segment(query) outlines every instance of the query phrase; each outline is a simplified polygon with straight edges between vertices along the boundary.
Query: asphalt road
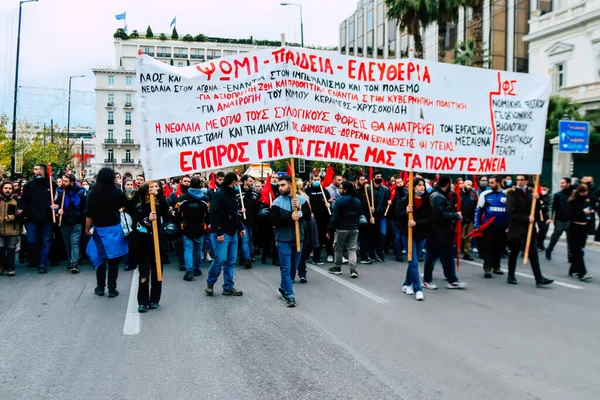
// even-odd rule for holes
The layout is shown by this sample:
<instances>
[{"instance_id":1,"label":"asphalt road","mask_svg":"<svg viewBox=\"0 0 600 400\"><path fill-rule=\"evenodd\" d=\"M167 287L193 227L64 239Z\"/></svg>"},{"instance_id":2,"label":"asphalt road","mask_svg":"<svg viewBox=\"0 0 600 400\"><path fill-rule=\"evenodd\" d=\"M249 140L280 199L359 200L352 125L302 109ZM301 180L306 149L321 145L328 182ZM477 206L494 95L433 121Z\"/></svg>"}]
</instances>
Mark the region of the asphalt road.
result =
<instances>
[{"instance_id":1,"label":"asphalt road","mask_svg":"<svg viewBox=\"0 0 600 400\"><path fill-rule=\"evenodd\" d=\"M462 399L599 399L600 345L598 341L600 318L597 308L600 298L600 247L590 247L586 256L589 270L599 278L587 284L567 276L565 245L560 243L551 262L541 261L544 274L562 283L546 289L536 289L529 266L519 265L519 286L508 286L502 277L484 281L481 266L463 262L459 276L470 286L464 292L444 289L439 266L433 276L440 289L426 292L424 303L400 292L406 265L393 262L359 267L360 279L351 280L346 267L342 276L334 277L310 267L308 285L295 284L298 308L288 310L276 294L280 275L276 267L256 265L252 270L236 270L236 287L245 291L241 298L203 296L204 278L186 283L174 264L166 267L161 308L140 316L136 311L135 296L128 306L133 273L120 271L119 284L120 296L114 299L94 296L95 279L92 267L86 266L79 275L70 275L57 266L44 276L22 266L15 277L0 276L0 399Z\"/></svg>"}]
</instances>

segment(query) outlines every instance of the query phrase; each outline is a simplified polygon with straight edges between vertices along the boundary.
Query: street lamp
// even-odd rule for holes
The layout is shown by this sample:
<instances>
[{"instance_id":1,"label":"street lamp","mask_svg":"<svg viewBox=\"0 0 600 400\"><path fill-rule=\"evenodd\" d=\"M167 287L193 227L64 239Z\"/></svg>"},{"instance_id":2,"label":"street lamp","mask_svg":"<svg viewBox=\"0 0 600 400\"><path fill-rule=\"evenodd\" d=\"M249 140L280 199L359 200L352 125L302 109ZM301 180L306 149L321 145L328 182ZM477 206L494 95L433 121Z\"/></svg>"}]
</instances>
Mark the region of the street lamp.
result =
<instances>
[{"instance_id":1,"label":"street lamp","mask_svg":"<svg viewBox=\"0 0 600 400\"><path fill-rule=\"evenodd\" d=\"M280 5L283 6L298 6L300 9L301 30L301 47L304 47L303 27L303 19L302 6L301 4L286 2L281 2Z\"/></svg>"},{"instance_id":2,"label":"street lamp","mask_svg":"<svg viewBox=\"0 0 600 400\"><path fill-rule=\"evenodd\" d=\"M84 75L79 75L75 76L70 76L69 79L68 100L68 111L67 132L67 143L69 143L70 135L70 119L71 99L71 83L73 78L82 78L86 76Z\"/></svg>"},{"instance_id":3,"label":"street lamp","mask_svg":"<svg viewBox=\"0 0 600 400\"><path fill-rule=\"evenodd\" d=\"M17 112L18 90L19 61L20 55L20 34L21 30L22 10L22 4L32 2L36 2L39 0L21 0L19 6L18 32L17 39L17 47L16 60L15 77L14 100L13 114L12 133L12 141L13 145L11 163L11 178L14 179L15 172L16 156L16 124Z\"/></svg>"}]
</instances>

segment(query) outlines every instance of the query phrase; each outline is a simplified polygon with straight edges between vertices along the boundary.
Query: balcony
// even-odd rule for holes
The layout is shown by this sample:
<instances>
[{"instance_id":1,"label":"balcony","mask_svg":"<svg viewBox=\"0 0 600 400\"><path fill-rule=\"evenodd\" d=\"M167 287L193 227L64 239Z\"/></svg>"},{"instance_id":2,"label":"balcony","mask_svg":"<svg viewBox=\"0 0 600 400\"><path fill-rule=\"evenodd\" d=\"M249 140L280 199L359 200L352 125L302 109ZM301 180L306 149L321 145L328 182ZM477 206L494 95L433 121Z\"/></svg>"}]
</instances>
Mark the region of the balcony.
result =
<instances>
[{"instance_id":1,"label":"balcony","mask_svg":"<svg viewBox=\"0 0 600 400\"><path fill-rule=\"evenodd\" d=\"M108 125L114 125L114 119L110 119L107 121Z\"/></svg>"},{"instance_id":2,"label":"balcony","mask_svg":"<svg viewBox=\"0 0 600 400\"><path fill-rule=\"evenodd\" d=\"M105 158L104 161L105 164L114 164L116 160L113 158Z\"/></svg>"},{"instance_id":3,"label":"balcony","mask_svg":"<svg viewBox=\"0 0 600 400\"><path fill-rule=\"evenodd\" d=\"M204 59L204 55L197 54L193 54L189 56L193 59L205 60Z\"/></svg>"},{"instance_id":4,"label":"balcony","mask_svg":"<svg viewBox=\"0 0 600 400\"><path fill-rule=\"evenodd\" d=\"M123 144L133 144L135 143L133 139L122 139L121 142Z\"/></svg>"},{"instance_id":5,"label":"balcony","mask_svg":"<svg viewBox=\"0 0 600 400\"><path fill-rule=\"evenodd\" d=\"M134 108L132 103L127 103L127 101L124 105L124 109L132 109Z\"/></svg>"},{"instance_id":6,"label":"balcony","mask_svg":"<svg viewBox=\"0 0 600 400\"><path fill-rule=\"evenodd\" d=\"M210 55L206 57L208 58L206 59L211 60L219 58L218 56Z\"/></svg>"},{"instance_id":7,"label":"balcony","mask_svg":"<svg viewBox=\"0 0 600 400\"><path fill-rule=\"evenodd\" d=\"M187 54L177 53L175 55L174 53L174 58L180 58L184 59L188 58L188 55Z\"/></svg>"},{"instance_id":8,"label":"balcony","mask_svg":"<svg viewBox=\"0 0 600 400\"><path fill-rule=\"evenodd\" d=\"M130 120L126 120L125 123L125 125L131 125L132 123L132 121Z\"/></svg>"},{"instance_id":9,"label":"balcony","mask_svg":"<svg viewBox=\"0 0 600 400\"><path fill-rule=\"evenodd\" d=\"M107 144L117 144L117 140L113 138L107 138L109 139L104 139L104 143Z\"/></svg>"},{"instance_id":10,"label":"balcony","mask_svg":"<svg viewBox=\"0 0 600 400\"><path fill-rule=\"evenodd\" d=\"M164 58L171 58L171 53L159 52L157 53L157 57Z\"/></svg>"},{"instance_id":11,"label":"balcony","mask_svg":"<svg viewBox=\"0 0 600 400\"><path fill-rule=\"evenodd\" d=\"M122 159L122 164L126 164L131 165L135 163L136 162L132 159L124 158L126 159Z\"/></svg>"},{"instance_id":12,"label":"balcony","mask_svg":"<svg viewBox=\"0 0 600 400\"><path fill-rule=\"evenodd\" d=\"M107 102L106 104L106 108L110 109L114 109L115 107L115 103L113 102Z\"/></svg>"},{"instance_id":13,"label":"balcony","mask_svg":"<svg viewBox=\"0 0 600 400\"><path fill-rule=\"evenodd\" d=\"M145 51L142 53L153 57L154 57L154 54L156 54L152 51Z\"/></svg>"},{"instance_id":14,"label":"balcony","mask_svg":"<svg viewBox=\"0 0 600 400\"><path fill-rule=\"evenodd\" d=\"M583 104L590 103L594 103L600 101L600 81L589 83L574 86L566 87L559 89L559 95L565 97L569 97L573 103L578 103Z\"/></svg>"}]
</instances>

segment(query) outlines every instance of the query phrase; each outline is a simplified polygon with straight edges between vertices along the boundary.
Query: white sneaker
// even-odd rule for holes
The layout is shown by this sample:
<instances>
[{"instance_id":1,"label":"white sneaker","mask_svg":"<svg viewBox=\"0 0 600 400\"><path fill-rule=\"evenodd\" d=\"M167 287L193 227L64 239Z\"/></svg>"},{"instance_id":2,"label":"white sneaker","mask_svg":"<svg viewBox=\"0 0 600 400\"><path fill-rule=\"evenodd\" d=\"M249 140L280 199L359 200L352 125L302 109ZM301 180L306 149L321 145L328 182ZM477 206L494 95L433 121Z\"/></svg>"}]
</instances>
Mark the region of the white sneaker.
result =
<instances>
[{"instance_id":1,"label":"white sneaker","mask_svg":"<svg viewBox=\"0 0 600 400\"><path fill-rule=\"evenodd\" d=\"M462 282L456 282L452 283L448 283L446 287L449 289L462 289L466 288L466 283Z\"/></svg>"},{"instance_id":2,"label":"white sneaker","mask_svg":"<svg viewBox=\"0 0 600 400\"><path fill-rule=\"evenodd\" d=\"M424 295L422 291L417 291L415 295L415 299L418 301L420 301L424 300Z\"/></svg>"},{"instance_id":3,"label":"white sneaker","mask_svg":"<svg viewBox=\"0 0 600 400\"><path fill-rule=\"evenodd\" d=\"M593 275L588 273L589 274L584 275L583 277L579 278L581 281L588 281L592 279L593 277Z\"/></svg>"},{"instance_id":4,"label":"white sneaker","mask_svg":"<svg viewBox=\"0 0 600 400\"><path fill-rule=\"evenodd\" d=\"M423 282L422 285L425 288L429 290L437 290L438 288L435 284L431 283Z\"/></svg>"},{"instance_id":5,"label":"white sneaker","mask_svg":"<svg viewBox=\"0 0 600 400\"><path fill-rule=\"evenodd\" d=\"M348 259L344 257L342 257L342 262L343 264L347 264L348 263Z\"/></svg>"},{"instance_id":6,"label":"white sneaker","mask_svg":"<svg viewBox=\"0 0 600 400\"><path fill-rule=\"evenodd\" d=\"M478 253L478 249L477 248L473 248L472 250L474 253Z\"/></svg>"},{"instance_id":7,"label":"white sneaker","mask_svg":"<svg viewBox=\"0 0 600 400\"><path fill-rule=\"evenodd\" d=\"M403 286L402 290L403 290L404 293L408 295L413 295L414 293L414 289L413 291L412 285L410 286Z\"/></svg>"},{"instance_id":8,"label":"white sneaker","mask_svg":"<svg viewBox=\"0 0 600 400\"><path fill-rule=\"evenodd\" d=\"M205 257L205 261L208 262L212 262L213 260L209 253L207 253Z\"/></svg>"},{"instance_id":9,"label":"white sneaker","mask_svg":"<svg viewBox=\"0 0 600 400\"><path fill-rule=\"evenodd\" d=\"M327 255L327 262L329 263L333 263L334 259L333 256L329 255L328 257Z\"/></svg>"}]
</instances>

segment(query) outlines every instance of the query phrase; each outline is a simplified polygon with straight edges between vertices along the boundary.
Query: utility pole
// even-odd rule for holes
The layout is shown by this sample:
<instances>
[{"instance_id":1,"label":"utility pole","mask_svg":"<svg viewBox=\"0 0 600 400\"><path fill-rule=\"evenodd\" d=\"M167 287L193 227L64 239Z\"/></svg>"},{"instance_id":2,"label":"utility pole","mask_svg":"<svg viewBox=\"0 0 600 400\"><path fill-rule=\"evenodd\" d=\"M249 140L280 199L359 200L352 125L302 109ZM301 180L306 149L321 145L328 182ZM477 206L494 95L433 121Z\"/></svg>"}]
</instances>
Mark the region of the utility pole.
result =
<instances>
[{"instance_id":1,"label":"utility pole","mask_svg":"<svg viewBox=\"0 0 600 400\"><path fill-rule=\"evenodd\" d=\"M51 119L51 143L54 143L54 126L53 119Z\"/></svg>"},{"instance_id":2,"label":"utility pole","mask_svg":"<svg viewBox=\"0 0 600 400\"><path fill-rule=\"evenodd\" d=\"M84 145L84 141L82 138L81 143L81 180L83 183L84 177L85 166Z\"/></svg>"}]
</instances>

